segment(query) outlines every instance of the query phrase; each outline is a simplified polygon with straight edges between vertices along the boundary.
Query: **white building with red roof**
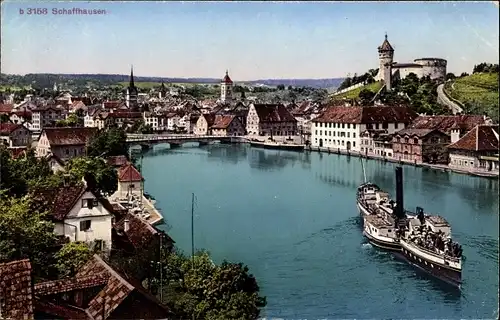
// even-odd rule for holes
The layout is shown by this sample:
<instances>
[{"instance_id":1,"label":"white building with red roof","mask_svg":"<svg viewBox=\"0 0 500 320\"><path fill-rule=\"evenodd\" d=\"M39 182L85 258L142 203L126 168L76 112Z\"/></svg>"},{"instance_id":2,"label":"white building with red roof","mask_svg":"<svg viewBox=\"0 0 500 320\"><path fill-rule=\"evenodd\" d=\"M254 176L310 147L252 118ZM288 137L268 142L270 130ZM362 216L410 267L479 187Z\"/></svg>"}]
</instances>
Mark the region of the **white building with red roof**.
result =
<instances>
[{"instance_id":1,"label":"white building with red roof","mask_svg":"<svg viewBox=\"0 0 500 320\"><path fill-rule=\"evenodd\" d=\"M449 165L452 168L470 171L473 170L481 170L498 173L499 171L499 125L489 125L478 125L476 126L457 141L448 146L450 162Z\"/></svg>"},{"instance_id":2,"label":"white building with red roof","mask_svg":"<svg viewBox=\"0 0 500 320\"><path fill-rule=\"evenodd\" d=\"M229 76L227 69L224 77L221 82L221 94L220 101L224 103L232 101L233 97L232 95L233 91L233 82Z\"/></svg>"},{"instance_id":3,"label":"white building with red roof","mask_svg":"<svg viewBox=\"0 0 500 320\"><path fill-rule=\"evenodd\" d=\"M127 197L132 194L142 197L143 185L144 179L141 174L134 166L132 163L127 163L118 169L118 184L117 191L110 198L118 198L123 199Z\"/></svg>"}]
</instances>

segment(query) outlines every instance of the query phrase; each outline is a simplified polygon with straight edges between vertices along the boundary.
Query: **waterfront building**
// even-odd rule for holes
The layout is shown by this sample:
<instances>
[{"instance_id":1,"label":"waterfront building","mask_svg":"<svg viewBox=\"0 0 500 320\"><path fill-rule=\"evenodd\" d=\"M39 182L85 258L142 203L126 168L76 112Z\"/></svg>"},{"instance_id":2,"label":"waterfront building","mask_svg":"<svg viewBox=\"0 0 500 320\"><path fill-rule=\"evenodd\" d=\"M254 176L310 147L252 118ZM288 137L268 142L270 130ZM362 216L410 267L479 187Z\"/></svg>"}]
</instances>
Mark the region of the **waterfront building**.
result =
<instances>
[{"instance_id":1,"label":"waterfront building","mask_svg":"<svg viewBox=\"0 0 500 320\"><path fill-rule=\"evenodd\" d=\"M437 163L448 164L448 156L447 147L450 142L450 136L436 129L412 129L408 128L399 131L394 134L392 141L392 146L394 158L400 161L410 162L419 164L424 162L427 163Z\"/></svg>"},{"instance_id":2,"label":"waterfront building","mask_svg":"<svg viewBox=\"0 0 500 320\"><path fill-rule=\"evenodd\" d=\"M24 126L20 124L8 123L0 123L0 141L5 145L9 147L22 147L31 146L31 134L29 130Z\"/></svg>"},{"instance_id":3,"label":"waterfront building","mask_svg":"<svg viewBox=\"0 0 500 320\"><path fill-rule=\"evenodd\" d=\"M227 71L226 69L226 73L220 84L221 89L220 100L223 103L232 102L233 98L233 82L229 76Z\"/></svg>"},{"instance_id":4,"label":"waterfront building","mask_svg":"<svg viewBox=\"0 0 500 320\"><path fill-rule=\"evenodd\" d=\"M361 145L360 152L367 156L377 156L381 157L392 158L393 154L392 135L388 134L387 130L383 129L377 130L366 130L361 133Z\"/></svg>"},{"instance_id":5,"label":"waterfront building","mask_svg":"<svg viewBox=\"0 0 500 320\"><path fill-rule=\"evenodd\" d=\"M168 113L166 116L166 129L169 131L174 131L179 128L184 127L185 127L185 122L182 124L181 122L182 118L185 121L185 118L176 113Z\"/></svg>"},{"instance_id":6,"label":"waterfront building","mask_svg":"<svg viewBox=\"0 0 500 320\"><path fill-rule=\"evenodd\" d=\"M139 107L138 106L138 90L136 86L135 87L133 72L133 67L131 67L131 71L129 85L126 90L125 95L125 101L127 108L128 108L132 111L138 111Z\"/></svg>"},{"instance_id":7,"label":"waterfront building","mask_svg":"<svg viewBox=\"0 0 500 320\"><path fill-rule=\"evenodd\" d=\"M367 107L355 106L350 107L342 106L334 106L328 108L317 118L313 120L311 130L311 143L312 147L321 147L345 150L361 151L361 134L367 130L386 130L389 135L406 127L417 115L411 108L404 106L392 107L394 106L371 106Z\"/></svg>"},{"instance_id":8,"label":"waterfront building","mask_svg":"<svg viewBox=\"0 0 500 320\"><path fill-rule=\"evenodd\" d=\"M457 141L448 146L449 152L449 167L464 170L479 170L499 173L499 125L478 125Z\"/></svg>"},{"instance_id":9,"label":"waterfront building","mask_svg":"<svg viewBox=\"0 0 500 320\"><path fill-rule=\"evenodd\" d=\"M243 124L239 119L239 118L234 115L216 115L214 122L210 129L211 131L211 135L218 136L245 136L245 128Z\"/></svg>"},{"instance_id":10,"label":"waterfront building","mask_svg":"<svg viewBox=\"0 0 500 320\"><path fill-rule=\"evenodd\" d=\"M144 179L138 170L134 166L132 163L127 163L118 169L118 184L117 191L113 194L111 198L118 198L123 199L132 194L142 197L143 191L143 187Z\"/></svg>"},{"instance_id":11,"label":"waterfront building","mask_svg":"<svg viewBox=\"0 0 500 320\"><path fill-rule=\"evenodd\" d=\"M248 135L259 136L294 136L298 134L297 120L283 104L256 104L252 103L248 109L246 129Z\"/></svg>"},{"instance_id":12,"label":"waterfront building","mask_svg":"<svg viewBox=\"0 0 500 320\"><path fill-rule=\"evenodd\" d=\"M208 135L210 127L212 126L215 120L216 115L214 114L201 114L198 119L195 125L193 132L196 135Z\"/></svg>"},{"instance_id":13,"label":"waterfront building","mask_svg":"<svg viewBox=\"0 0 500 320\"><path fill-rule=\"evenodd\" d=\"M100 117L104 119L105 127L116 126L116 127L131 126L137 121L143 119L142 113L137 111L121 110L115 110L111 109L109 112L105 113L99 114Z\"/></svg>"},{"instance_id":14,"label":"waterfront building","mask_svg":"<svg viewBox=\"0 0 500 320\"><path fill-rule=\"evenodd\" d=\"M94 191L90 184L84 182L73 184L68 184L55 188L40 188L33 190L32 195L35 202L48 206L49 214L48 218L55 224L54 233L59 236L69 239L69 241L82 241L94 246L98 249L108 253L112 245L112 237L111 233L113 213L113 208L109 201Z\"/></svg>"},{"instance_id":15,"label":"waterfront building","mask_svg":"<svg viewBox=\"0 0 500 320\"><path fill-rule=\"evenodd\" d=\"M43 129L36 147L36 153L38 157L46 156L52 153L61 159L65 161L72 158L85 155L86 147L87 144L93 136L97 134L98 128L70 127L61 127L59 128L47 128Z\"/></svg>"},{"instance_id":16,"label":"waterfront building","mask_svg":"<svg viewBox=\"0 0 500 320\"><path fill-rule=\"evenodd\" d=\"M164 117L156 113L152 112L142 112L143 116L144 124L147 125L151 126L152 130L155 131L160 131L164 130Z\"/></svg>"}]
</instances>

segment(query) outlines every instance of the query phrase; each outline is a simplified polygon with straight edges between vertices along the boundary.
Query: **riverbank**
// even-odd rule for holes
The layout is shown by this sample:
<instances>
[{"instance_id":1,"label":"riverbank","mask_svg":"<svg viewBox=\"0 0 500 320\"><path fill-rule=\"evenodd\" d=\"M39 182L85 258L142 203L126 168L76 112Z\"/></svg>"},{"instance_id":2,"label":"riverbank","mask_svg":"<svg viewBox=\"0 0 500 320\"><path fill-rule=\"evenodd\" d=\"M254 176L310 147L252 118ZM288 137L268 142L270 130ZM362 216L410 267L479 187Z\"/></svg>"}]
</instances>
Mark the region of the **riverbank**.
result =
<instances>
[{"instance_id":1,"label":"riverbank","mask_svg":"<svg viewBox=\"0 0 500 320\"><path fill-rule=\"evenodd\" d=\"M490 172L479 170L473 170L469 171L457 168L454 168L447 165L439 164L417 163L409 161L400 160L389 157L380 156L371 154L370 155L361 153L356 151L350 151L346 150L316 147L310 147L305 150L318 152L322 153L335 154L360 157L367 159L379 160L401 164L406 165L429 168L445 172L452 172L474 176L478 177L498 179L500 173L496 172Z\"/></svg>"}]
</instances>

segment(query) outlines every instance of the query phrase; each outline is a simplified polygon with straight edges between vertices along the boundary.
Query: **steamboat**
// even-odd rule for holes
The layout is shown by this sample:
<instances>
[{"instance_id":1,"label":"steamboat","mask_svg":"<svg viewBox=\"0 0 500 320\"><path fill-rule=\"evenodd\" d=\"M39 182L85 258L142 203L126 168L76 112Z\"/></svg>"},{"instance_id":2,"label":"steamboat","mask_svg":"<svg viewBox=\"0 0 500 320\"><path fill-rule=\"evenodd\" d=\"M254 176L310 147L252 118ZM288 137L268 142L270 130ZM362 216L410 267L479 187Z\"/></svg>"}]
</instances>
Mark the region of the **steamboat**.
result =
<instances>
[{"instance_id":1,"label":"steamboat","mask_svg":"<svg viewBox=\"0 0 500 320\"><path fill-rule=\"evenodd\" d=\"M417 206L416 213L404 210L403 184L402 167L396 167L396 202L390 200L389 195L374 184L365 182L358 188L357 197L357 205L363 220L363 234L367 237L371 244L381 248L391 250L410 264L422 270L439 279L456 286L461 286L462 254L462 246L451 239L451 228L449 224L442 216L425 214L423 208Z\"/></svg>"}]
</instances>

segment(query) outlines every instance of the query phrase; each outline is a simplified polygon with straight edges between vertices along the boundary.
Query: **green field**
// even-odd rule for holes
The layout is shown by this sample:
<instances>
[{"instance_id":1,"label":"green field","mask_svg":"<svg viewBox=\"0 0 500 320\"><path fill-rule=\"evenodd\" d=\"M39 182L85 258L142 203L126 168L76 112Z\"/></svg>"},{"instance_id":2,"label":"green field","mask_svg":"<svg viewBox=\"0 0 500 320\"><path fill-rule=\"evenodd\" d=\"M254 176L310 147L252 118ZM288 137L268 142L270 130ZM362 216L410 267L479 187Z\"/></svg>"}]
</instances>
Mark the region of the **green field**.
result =
<instances>
[{"instance_id":1,"label":"green field","mask_svg":"<svg viewBox=\"0 0 500 320\"><path fill-rule=\"evenodd\" d=\"M461 103L464 107L466 113L477 114L486 114L496 122L498 122L499 103L498 80L498 73L478 73L472 75L460 78L447 82L444 89L447 94Z\"/></svg>"},{"instance_id":2,"label":"green field","mask_svg":"<svg viewBox=\"0 0 500 320\"><path fill-rule=\"evenodd\" d=\"M332 99L338 100L343 99L353 99L358 98L359 94L362 90L367 89L373 92L373 93L377 93L379 91L383 84L381 81L378 81L352 90L338 95L331 95Z\"/></svg>"},{"instance_id":3,"label":"green field","mask_svg":"<svg viewBox=\"0 0 500 320\"><path fill-rule=\"evenodd\" d=\"M12 91L10 92L20 91L24 89L25 90L30 90L31 88L31 86L24 86L24 87L13 85L1 85L0 83L0 92L5 92L8 90Z\"/></svg>"}]
</instances>

